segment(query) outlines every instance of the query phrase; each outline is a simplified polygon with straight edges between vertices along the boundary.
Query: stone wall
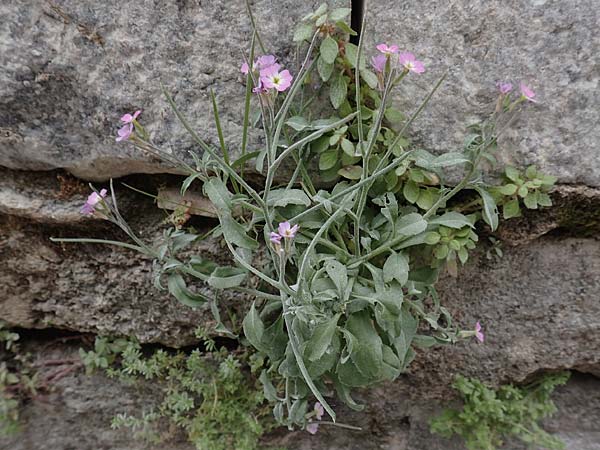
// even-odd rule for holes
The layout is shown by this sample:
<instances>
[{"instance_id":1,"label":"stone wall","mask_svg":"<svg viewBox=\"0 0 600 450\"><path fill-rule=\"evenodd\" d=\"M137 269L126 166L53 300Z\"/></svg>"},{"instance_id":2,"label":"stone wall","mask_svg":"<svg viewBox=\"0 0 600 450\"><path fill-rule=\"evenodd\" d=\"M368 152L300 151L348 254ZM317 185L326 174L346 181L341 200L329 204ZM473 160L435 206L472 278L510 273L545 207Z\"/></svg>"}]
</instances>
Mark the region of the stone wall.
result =
<instances>
[{"instance_id":1,"label":"stone wall","mask_svg":"<svg viewBox=\"0 0 600 450\"><path fill-rule=\"evenodd\" d=\"M520 166L534 163L560 180L552 196L556 206L506 223L500 231L505 257L497 261L488 261L485 244L455 279L443 279L439 291L459 322L465 326L479 319L486 325L486 345L464 344L419 355L406 375L394 384L360 394L373 405L364 413L343 412L344 421L363 425L366 430L355 435L328 429L314 438L300 432L268 438L297 449L461 449L461 444L429 436L426 419L452 396L448 381L458 372L494 383L520 382L544 370L572 369L581 373L558 392L559 415L545 424L564 438L569 450L600 449L598 381L600 374L600 244L596 237L600 228L600 114L598 110L600 66L599 12L593 0L568 1L546 0L369 1L366 42L393 41L424 59L428 72L395 91L394 101L409 111L446 69L450 76L415 127L415 139L434 152L450 151L460 144L466 124L488 113L493 106L496 80L527 81L538 93L539 103L529 106L499 144L502 161ZM113 141L119 116L142 107L144 122L160 144L183 156L194 147L161 98L159 82L163 82L205 138L216 141L208 102L210 88L216 93L229 143L235 151L242 119L240 65L250 27L243 0L145 0L130 3L63 0L17 0L0 4L0 185L0 319L25 330L50 329L102 335L134 336L142 342L178 347L194 344L194 327L212 319L208 310L186 308L152 286L152 262L128 250L91 245L60 245L49 242L51 236L123 237L102 221L80 217L78 210L88 191L86 183L128 176L117 183L120 201L136 231L149 240L160 235L165 216L152 201L121 186L121 181L152 191L161 186L175 186L181 181L170 166ZM76 373L62 380L49 404L30 403L25 410L26 430L16 441L0 441L0 449L145 449L108 428L111 415L152 401L148 392L128 390L107 379ZM296 56L290 41L292 25L319 2L257 0L250 2L268 48L293 67ZM193 250L219 258L224 254L217 241L207 241ZM57 345L52 351L64 356L76 351L71 346ZM211 219L193 218L196 229L209 229ZM243 305L247 298L226 298L231 305ZM167 448L188 449L184 440ZM260 143L259 133L252 134L252 146ZM31 330L31 343L43 340ZM351 7L348 0L335 2Z\"/></svg>"}]
</instances>

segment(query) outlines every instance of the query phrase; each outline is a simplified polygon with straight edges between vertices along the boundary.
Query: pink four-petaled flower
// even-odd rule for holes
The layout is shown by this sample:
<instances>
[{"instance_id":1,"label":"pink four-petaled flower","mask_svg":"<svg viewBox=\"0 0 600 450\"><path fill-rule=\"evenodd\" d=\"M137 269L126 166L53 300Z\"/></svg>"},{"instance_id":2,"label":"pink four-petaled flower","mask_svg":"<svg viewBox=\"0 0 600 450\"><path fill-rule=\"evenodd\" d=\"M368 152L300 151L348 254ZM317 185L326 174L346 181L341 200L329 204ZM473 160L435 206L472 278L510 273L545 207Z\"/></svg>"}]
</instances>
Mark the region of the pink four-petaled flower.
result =
<instances>
[{"instance_id":1,"label":"pink four-petaled flower","mask_svg":"<svg viewBox=\"0 0 600 450\"><path fill-rule=\"evenodd\" d=\"M377 50L381 52L383 54L389 56L398 52L399 49L397 45L393 45L389 46L385 43L381 43L376 46Z\"/></svg>"},{"instance_id":2,"label":"pink four-petaled flower","mask_svg":"<svg viewBox=\"0 0 600 450\"><path fill-rule=\"evenodd\" d=\"M133 115L128 113L124 115L121 117L121 121L127 124L131 123L140 115L141 111L142 110L136 110Z\"/></svg>"},{"instance_id":3,"label":"pink four-petaled flower","mask_svg":"<svg viewBox=\"0 0 600 450\"><path fill-rule=\"evenodd\" d=\"M509 82L498 82L497 84L498 90L499 88L500 93L504 95L512 91L513 87L513 85Z\"/></svg>"},{"instance_id":4,"label":"pink four-petaled flower","mask_svg":"<svg viewBox=\"0 0 600 450\"><path fill-rule=\"evenodd\" d=\"M407 71L411 71L417 73L423 73L425 70L423 62L416 59L413 53L408 52L404 52L399 54L399 62Z\"/></svg>"},{"instance_id":5,"label":"pink four-petaled flower","mask_svg":"<svg viewBox=\"0 0 600 450\"><path fill-rule=\"evenodd\" d=\"M270 235L270 240L273 244L280 245L281 243L282 236L276 232L271 232Z\"/></svg>"},{"instance_id":6,"label":"pink four-petaled flower","mask_svg":"<svg viewBox=\"0 0 600 450\"><path fill-rule=\"evenodd\" d=\"M520 88L521 94L523 97L529 101L536 103L536 101L534 98L536 95L534 91L526 85L524 83L520 83Z\"/></svg>"},{"instance_id":7,"label":"pink four-petaled flower","mask_svg":"<svg viewBox=\"0 0 600 450\"><path fill-rule=\"evenodd\" d=\"M317 420L321 420L325 412L323 407L321 403L320 402L316 402L314 406L314 408L315 416Z\"/></svg>"},{"instance_id":8,"label":"pink four-petaled flower","mask_svg":"<svg viewBox=\"0 0 600 450\"><path fill-rule=\"evenodd\" d=\"M278 227L278 232L281 237L288 239L292 239L295 237L299 227L297 224L293 226L287 221L283 222L281 222Z\"/></svg>"},{"instance_id":9,"label":"pink four-petaled flower","mask_svg":"<svg viewBox=\"0 0 600 450\"><path fill-rule=\"evenodd\" d=\"M284 70L280 72L280 67L278 64L274 64L260 71L260 81L261 85L268 89L275 89L280 92L284 91L290 87L293 78L288 70Z\"/></svg>"},{"instance_id":10,"label":"pink four-petaled flower","mask_svg":"<svg viewBox=\"0 0 600 450\"><path fill-rule=\"evenodd\" d=\"M482 344L484 341L484 336L480 322L476 322L475 331L475 336Z\"/></svg>"},{"instance_id":11,"label":"pink four-petaled flower","mask_svg":"<svg viewBox=\"0 0 600 450\"><path fill-rule=\"evenodd\" d=\"M372 56L371 64L373 68L374 68L376 72L381 73L385 70L387 59L386 55L382 54L380 54L373 57Z\"/></svg>"},{"instance_id":12,"label":"pink four-petaled flower","mask_svg":"<svg viewBox=\"0 0 600 450\"><path fill-rule=\"evenodd\" d=\"M309 433L314 435L315 434L318 432L319 424L315 422L310 422L312 423L307 424L306 429Z\"/></svg>"},{"instance_id":13,"label":"pink four-petaled flower","mask_svg":"<svg viewBox=\"0 0 600 450\"><path fill-rule=\"evenodd\" d=\"M95 211L96 206L102 199L106 197L107 193L107 189L102 189L99 194L93 191L88 197L80 212L86 215L92 215Z\"/></svg>"},{"instance_id":14,"label":"pink four-petaled flower","mask_svg":"<svg viewBox=\"0 0 600 450\"><path fill-rule=\"evenodd\" d=\"M133 131L134 125L133 123L140 114L142 110L136 110L133 115L128 113L124 115L120 119L125 125L118 130L118 136L115 141L119 142L128 139Z\"/></svg>"},{"instance_id":15,"label":"pink four-petaled flower","mask_svg":"<svg viewBox=\"0 0 600 450\"><path fill-rule=\"evenodd\" d=\"M117 142L124 141L122 140L127 140L130 136L133 130L133 125L131 124L127 124L120 128L117 133L118 133L118 137L116 139Z\"/></svg>"}]
</instances>

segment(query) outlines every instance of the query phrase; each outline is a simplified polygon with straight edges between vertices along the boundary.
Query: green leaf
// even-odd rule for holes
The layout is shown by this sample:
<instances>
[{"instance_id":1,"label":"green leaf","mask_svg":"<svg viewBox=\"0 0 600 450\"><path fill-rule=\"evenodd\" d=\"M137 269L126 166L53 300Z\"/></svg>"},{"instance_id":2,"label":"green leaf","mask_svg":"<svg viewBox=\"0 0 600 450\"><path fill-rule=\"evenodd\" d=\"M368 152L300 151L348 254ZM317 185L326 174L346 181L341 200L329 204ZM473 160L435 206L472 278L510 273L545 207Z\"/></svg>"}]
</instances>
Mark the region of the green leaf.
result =
<instances>
[{"instance_id":1,"label":"green leaf","mask_svg":"<svg viewBox=\"0 0 600 450\"><path fill-rule=\"evenodd\" d=\"M329 20L335 22L337 22L344 19L348 16L349 16L352 10L351 8L336 8L329 13Z\"/></svg>"},{"instance_id":2,"label":"green leaf","mask_svg":"<svg viewBox=\"0 0 600 450\"><path fill-rule=\"evenodd\" d=\"M392 107L388 107L385 112L385 117L389 122L394 123L398 123L405 119L405 115L399 110Z\"/></svg>"},{"instance_id":3,"label":"green leaf","mask_svg":"<svg viewBox=\"0 0 600 450\"><path fill-rule=\"evenodd\" d=\"M521 185L518 190L517 192L520 197L525 198L528 194L528 189L526 185Z\"/></svg>"},{"instance_id":4,"label":"green leaf","mask_svg":"<svg viewBox=\"0 0 600 450\"><path fill-rule=\"evenodd\" d=\"M304 117L300 116L293 116L288 119L285 123L292 128L297 131L301 131L309 127L310 125L309 123Z\"/></svg>"},{"instance_id":5,"label":"green leaf","mask_svg":"<svg viewBox=\"0 0 600 450\"><path fill-rule=\"evenodd\" d=\"M520 180L520 176L519 172L516 168L509 166L505 168L505 173L507 177L508 178L512 181L517 182Z\"/></svg>"},{"instance_id":6,"label":"green leaf","mask_svg":"<svg viewBox=\"0 0 600 450\"><path fill-rule=\"evenodd\" d=\"M370 316L367 311L361 311L350 315L346 323L346 329L356 337L358 345L353 350L350 358L360 373L370 380L375 381L379 378L382 369L383 361L383 352L381 339L374 327Z\"/></svg>"},{"instance_id":7,"label":"green leaf","mask_svg":"<svg viewBox=\"0 0 600 450\"><path fill-rule=\"evenodd\" d=\"M356 67L356 61L358 53L358 48L355 44L347 43L345 47L345 50L346 58L348 62L353 69ZM364 57L361 57L360 65L361 69L364 68Z\"/></svg>"},{"instance_id":8,"label":"green leaf","mask_svg":"<svg viewBox=\"0 0 600 450\"><path fill-rule=\"evenodd\" d=\"M307 194L303 190L297 189L277 189L269 191L269 194L267 204L272 207L284 207L291 204L296 205L310 206L311 201Z\"/></svg>"},{"instance_id":9,"label":"green leaf","mask_svg":"<svg viewBox=\"0 0 600 450\"><path fill-rule=\"evenodd\" d=\"M312 335L306 344L304 352L305 357L314 362L320 359L325 353L329 347L336 332L338 320L341 314L337 314L331 319L316 326Z\"/></svg>"},{"instance_id":10,"label":"green leaf","mask_svg":"<svg viewBox=\"0 0 600 450\"><path fill-rule=\"evenodd\" d=\"M385 262L383 268L383 277L385 282L389 282L395 279L401 286L405 285L408 280L409 270L409 257L403 253L392 253Z\"/></svg>"},{"instance_id":11,"label":"green leaf","mask_svg":"<svg viewBox=\"0 0 600 450\"><path fill-rule=\"evenodd\" d=\"M186 191L187 191L194 180L202 176L201 172L196 172L187 177L182 184L181 191L181 195L184 195Z\"/></svg>"},{"instance_id":12,"label":"green leaf","mask_svg":"<svg viewBox=\"0 0 600 450\"><path fill-rule=\"evenodd\" d=\"M345 138L343 138L341 142L341 145L342 149L347 155L353 157L358 156L360 156L355 154L355 148L353 143L349 140Z\"/></svg>"},{"instance_id":13,"label":"green leaf","mask_svg":"<svg viewBox=\"0 0 600 450\"><path fill-rule=\"evenodd\" d=\"M523 200L524 205L529 209L538 209L537 191L532 191L527 194L527 195Z\"/></svg>"},{"instance_id":14,"label":"green leaf","mask_svg":"<svg viewBox=\"0 0 600 450\"><path fill-rule=\"evenodd\" d=\"M253 250L257 249L259 246L258 242L247 235L245 228L230 216L221 216L220 219L222 232L225 239L230 243L246 249Z\"/></svg>"},{"instance_id":15,"label":"green leaf","mask_svg":"<svg viewBox=\"0 0 600 450\"><path fill-rule=\"evenodd\" d=\"M310 41L314 33L314 25L309 23L299 24L294 33L293 42Z\"/></svg>"},{"instance_id":16,"label":"green leaf","mask_svg":"<svg viewBox=\"0 0 600 450\"><path fill-rule=\"evenodd\" d=\"M238 286L243 282L246 276L246 273L243 269L235 267L218 267L213 272L208 280L209 285L217 289L225 289Z\"/></svg>"},{"instance_id":17,"label":"green leaf","mask_svg":"<svg viewBox=\"0 0 600 450\"><path fill-rule=\"evenodd\" d=\"M404 184L403 191L403 195L406 199L407 201L411 203L415 203L417 200L419 196L419 187L414 181L410 180Z\"/></svg>"},{"instance_id":18,"label":"green leaf","mask_svg":"<svg viewBox=\"0 0 600 450\"><path fill-rule=\"evenodd\" d=\"M250 343L258 350L266 353L262 340L264 332L264 325L255 307L254 301L243 322L243 326L244 334Z\"/></svg>"},{"instance_id":19,"label":"green leaf","mask_svg":"<svg viewBox=\"0 0 600 450\"><path fill-rule=\"evenodd\" d=\"M371 71L370 70L361 68L360 73L360 75L362 78L367 84L371 89L377 89L378 85L378 79L376 75Z\"/></svg>"},{"instance_id":20,"label":"green leaf","mask_svg":"<svg viewBox=\"0 0 600 450\"><path fill-rule=\"evenodd\" d=\"M533 164L526 169L525 174L527 178L532 179L536 178L537 174L537 170L535 166Z\"/></svg>"},{"instance_id":21,"label":"green leaf","mask_svg":"<svg viewBox=\"0 0 600 450\"><path fill-rule=\"evenodd\" d=\"M552 206L552 202L550 197L547 193L539 192L538 193L538 197L537 199L539 206L546 207Z\"/></svg>"},{"instance_id":22,"label":"green leaf","mask_svg":"<svg viewBox=\"0 0 600 450\"><path fill-rule=\"evenodd\" d=\"M407 237L416 235L424 231L427 227L427 223L420 214L416 213L410 213L400 218L396 224L396 234L402 235Z\"/></svg>"},{"instance_id":23,"label":"green leaf","mask_svg":"<svg viewBox=\"0 0 600 450\"><path fill-rule=\"evenodd\" d=\"M490 226L492 231L495 231L498 227L499 223L498 212L497 206L495 201L491 194L487 192L484 188L480 187L475 188L480 195L482 199L483 203L483 218L486 223Z\"/></svg>"},{"instance_id":24,"label":"green leaf","mask_svg":"<svg viewBox=\"0 0 600 450\"><path fill-rule=\"evenodd\" d=\"M465 154L458 152L449 152L438 156L429 163L429 167L434 168L443 167L447 167L465 163L471 161Z\"/></svg>"},{"instance_id":25,"label":"green leaf","mask_svg":"<svg viewBox=\"0 0 600 450\"><path fill-rule=\"evenodd\" d=\"M514 199L504 204L503 209L503 215L504 219L509 219L511 218L520 216L520 209L519 204L517 199Z\"/></svg>"},{"instance_id":26,"label":"green leaf","mask_svg":"<svg viewBox=\"0 0 600 450\"><path fill-rule=\"evenodd\" d=\"M231 194L222 180L218 178L212 178L204 184L204 193L208 196L210 200L220 212L230 212L232 207L231 202Z\"/></svg>"},{"instance_id":27,"label":"green leaf","mask_svg":"<svg viewBox=\"0 0 600 450\"><path fill-rule=\"evenodd\" d=\"M192 307L199 307L211 299L201 294L194 293L187 288L185 281L181 275L177 273L171 273L168 278L168 290L175 298L183 304Z\"/></svg>"},{"instance_id":28,"label":"green leaf","mask_svg":"<svg viewBox=\"0 0 600 450\"><path fill-rule=\"evenodd\" d=\"M335 65L332 63L328 63L321 57L319 57L317 63L317 70L322 80L322 81L327 82L330 78L333 72Z\"/></svg>"},{"instance_id":29,"label":"green leaf","mask_svg":"<svg viewBox=\"0 0 600 450\"><path fill-rule=\"evenodd\" d=\"M342 74L338 74L332 82L330 89L330 100L334 108L338 109L346 99L347 95L347 85L346 80Z\"/></svg>"},{"instance_id":30,"label":"green leaf","mask_svg":"<svg viewBox=\"0 0 600 450\"><path fill-rule=\"evenodd\" d=\"M326 273L333 282L338 290L341 295L345 290L348 283L348 275L346 266L339 262L340 261L332 260L326 263L325 266Z\"/></svg>"},{"instance_id":31,"label":"green leaf","mask_svg":"<svg viewBox=\"0 0 600 450\"><path fill-rule=\"evenodd\" d=\"M429 224L434 225L442 225L451 228L455 229L459 229L468 226L474 228L472 221L464 215L455 211L451 211L446 213L442 215L429 220Z\"/></svg>"},{"instance_id":32,"label":"green leaf","mask_svg":"<svg viewBox=\"0 0 600 450\"><path fill-rule=\"evenodd\" d=\"M326 63L330 64L334 63L339 51L338 45L337 41L330 36L327 36L322 42L320 46L320 52L321 58L323 58Z\"/></svg>"},{"instance_id":33,"label":"green leaf","mask_svg":"<svg viewBox=\"0 0 600 450\"><path fill-rule=\"evenodd\" d=\"M354 180L358 180L361 178L362 174L362 168L359 166L345 166L338 170L338 174L343 177L347 179Z\"/></svg>"},{"instance_id":34,"label":"green leaf","mask_svg":"<svg viewBox=\"0 0 600 450\"><path fill-rule=\"evenodd\" d=\"M323 171L330 169L334 167L338 161L338 152L335 148L321 153L319 160L319 169Z\"/></svg>"},{"instance_id":35,"label":"green leaf","mask_svg":"<svg viewBox=\"0 0 600 450\"><path fill-rule=\"evenodd\" d=\"M273 402L278 401L277 392L270 379L268 375L266 370L262 370L259 379L263 387L263 392L264 396L267 401Z\"/></svg>"},{"instance_id":36,"label":"green leaf","mask_svg":"<svg viewBox=\"0 0 600 450\"><path fill-rule=\"evenodd\" d=\"M436 199L431 189L421 189L419 195L419 196L416 202L418 206L422 209L427 210L431 208L435 202Z\"/></svg>"},{"instance_id":37,"label":"green leaf","mask_svg":"<svg viewBox=\"0 0 600 450\"><path fill-rule=\"evenodd\" d=\"M517 192L518 186L510 183L503 186L502 186L498 189L500 193L501 193L508 196L513 195Z\"/></svg>"},{"instance_id":38,"label":"green leaf","mask_svg":"<svg viewBox=\"0 0 600 450\"><path fill-rule=\"evenodd\" d=\"M356 36L358 35L346 22L342 21L338 21L337 23L336 21L336 26L343 32L348 34L351 36Z\"/></svg>"}]
</instances>

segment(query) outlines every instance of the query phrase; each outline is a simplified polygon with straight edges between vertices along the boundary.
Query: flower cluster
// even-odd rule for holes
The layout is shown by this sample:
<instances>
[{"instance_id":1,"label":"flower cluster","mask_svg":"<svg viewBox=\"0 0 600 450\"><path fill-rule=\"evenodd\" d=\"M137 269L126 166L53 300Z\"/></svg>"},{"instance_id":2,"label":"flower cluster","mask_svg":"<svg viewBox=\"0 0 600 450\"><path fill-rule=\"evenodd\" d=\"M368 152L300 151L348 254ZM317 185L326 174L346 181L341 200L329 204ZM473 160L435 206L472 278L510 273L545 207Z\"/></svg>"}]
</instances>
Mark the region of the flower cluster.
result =
<instances>
[{"instance_id":1,"label":"flower cluster","mask_svg":"<svg viewBox=\"0 0 600 450\"><path fill-rule=\"evenodd\" d=\"M416 59L415 55L410 52L399 52L399 47L396 45L389 45L382 43L375 46L380 53L379 55L373 57L371 63L376 72L381 73L385 70L386 63L389 60L395 63L391 58L397 56L397 62L402 67L405 72L423 73L425 70L423 62Z\"/></svg>"},{"instance_id":2,"label":"flower cluster","mask_svg":"<svg viewBox=\"0 0 600 450\"><path fill-rule=\"evenodd\" d=\"M125 124L118 131L118 136L115 140L118 142L129 139L130 136L133 131L135 121L141 112L141 110L137 110L139 111L135 111L133 115L128 113L122 116L120 120Z\"/></svg>"},{"instance_id":3,"label":"flower cluster","mask_svg":"<svg viewBox=\"0 0 600 450\"><path fill-rule=\"evenodd\" d=\"M316 402L314 406L312 415L314 416L317 421L321 420L325 412L323 407L320 402ZM309 433L313 435L317 433L319 427L319 423L310 421L307 425L306 429Z\"/></svg>"},{"instance_id":4,"label":"flower cluster","mask_svg":"<svg viewBox=\"0 0 600 450\"><path fill-rule=\"evenodd\" d=\"M283 250L281 244L282 238L287 242L291 242L296 235L299 228L297 224L293 226L287 221L279 223L277 232L270 232L270 241L278 252L282 252Z\"/></svg>"},{"instance_id":5,"label":"flower cluster","mask_svg":"<svg viewBox=\"0 0 600 450\"><path fill-rule=\"evenodd\" d=\"M535 97L536 95L534 91L529 87L525 84L521 82L519 86L520 94L520 99L521 101L525 100L536 103ZM513 90L513 85L509 82L502 81L497 83L497 87L500 92L503 96L510 94Z\"/></svg>"},{"instance_id":6,"label":"flower cluster","mask_svg":"<svg viewBox=\"0 0 600 450\"><path fill-rule=\"evenodd\" d=\"M276 61L275 55L264 55L257 58L252 65L252 73L256 78L257 84L253 89L253 93L267 93L273 90L280 92L287 90L290 86L293 78L288 70L281 70L281 66ZM250 72L250 66L246 62L241 65L240 71L247 76Z\"/></svg>"},{"instance_id":7,"label":"flower cluster","mask_svg":"<svg viewBox=\"0 0 600 450\"><path fill-rule=\"evenodd\" d=\"M85 203L80 211L82 214L89 215L93 215L96 207L98 203L102 201L102 199L106 197L107 193L107 189L102 189L99 193L93 192L89 195Z\"/></svg>"}]
</instances>

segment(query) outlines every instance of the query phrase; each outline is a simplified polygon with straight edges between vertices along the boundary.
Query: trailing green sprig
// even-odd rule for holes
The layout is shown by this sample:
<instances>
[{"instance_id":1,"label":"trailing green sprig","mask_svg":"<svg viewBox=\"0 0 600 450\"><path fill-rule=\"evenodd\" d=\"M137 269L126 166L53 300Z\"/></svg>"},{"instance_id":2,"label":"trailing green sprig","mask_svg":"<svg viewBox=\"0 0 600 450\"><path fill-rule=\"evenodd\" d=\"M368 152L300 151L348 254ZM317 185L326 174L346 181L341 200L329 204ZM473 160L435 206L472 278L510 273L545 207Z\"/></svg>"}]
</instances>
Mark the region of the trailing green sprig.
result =
<instances>
[{"instance_id":1,"label":"trailing green sprig","mask_svg":"<svg viewBox=\"0 0 600 450\"><path fill-rule=\"evenodd\" d=\"M195 350L188 354L158 350L147 356L138 343L121 339L97 338L93 350L80 352L88 373L102 368L109 376L128 382L151 381L156 393L156 406L133 416L121 412L113 418L112 427L116 429L129 428L136 438L155 443L167 440L169 433L164 421L187 432L191 442L200 450L253 450L258 448L259 440L263 434L274 426L269 406L265 405L262 390L249 375L248 364L256 360L248 351L232 353L223 348L218 348L215 342L200 329L199 334L207 353ZM259 370L261 363L253 362L255 370Z\"/></svg>"},{"instance_id":2,"label":"trailing green sprig","mask_svg":"<svg viewBox=\"0 0 600 450\"><path fill-rule=\"evenodd\" d=\"M556 408L550 397L556 386L565 384L570 376L568 372L545 375L534 382L522 387L504 385L495 390L488 387L480 381L458 376L453 386L461 394L464 404L462 410L448 409L431 421L431 431L447 437L457 434L463 438L468 450L494 450L502 445L505 440L512 437L517 438L530 445L535 445L550 449L564 449L564 444L558 439L550 435L539 426L539 421L555 413Z\"/></svg>"}]
</instances>

